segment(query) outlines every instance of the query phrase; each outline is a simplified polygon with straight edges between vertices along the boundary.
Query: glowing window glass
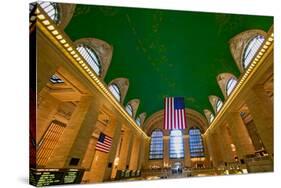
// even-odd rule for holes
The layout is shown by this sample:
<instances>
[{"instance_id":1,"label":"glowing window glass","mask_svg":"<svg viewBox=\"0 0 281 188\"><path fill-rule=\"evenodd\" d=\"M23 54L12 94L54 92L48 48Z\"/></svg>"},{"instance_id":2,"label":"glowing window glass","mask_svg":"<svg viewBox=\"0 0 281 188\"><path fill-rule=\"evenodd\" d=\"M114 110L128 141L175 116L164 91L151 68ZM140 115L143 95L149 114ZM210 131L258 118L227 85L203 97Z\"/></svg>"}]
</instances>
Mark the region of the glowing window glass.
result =
<instances>
[{"instance_id":1,"label":"glowing window glass","mask_svg":"<svg viewBox=\"0 0 281 188\"><path fill-rule=\"evenodd\" d=\"M141 125L141 121L140 117L137 117L136 120L137 125L141 126L139 125Z\"/></svg>"},{"instance_id":2,"label":"glowing window glass","mask_svg":"<svg viewBox=\"0 0 281 188\"><path fill-rule=\"evenodd\" d=\"M200 130L197 128L193 128L189 130L189 145L191 159L193 157L203 157L204 155L204 150L201 134Z\"/></svg>"},{"instance_id":3,"label":"glowing window glass","mask_svg":"<svg viewBox=\"0 0 281 188\"><path fill-rule=\"evenodd\" d=\"M80 44L79 46L78 44L77 50L83 57L95 72L98 75L100 75L101 69L101 64L99 60L97 55L94 50L86 45L82 44Z\"/></svg>"},{"instance_id":4,"label":"glowing window glass","mask_svg":"<svg viewBox=\"0 0 281 188\"><path fill-rule=\"evenodd\" d=\"M266 39L263 36L259 35L257 35L257 36L250 40L247 45L244 51L243 58L243 68L246 69L248 67L256 53L264 41Z\"/></svg>"},{"instance_id":5,"label":"glowing window glass","mask_svg":"<svg viewBox=\"0 0 281 188\"><path fill-rule=\"evenodd\" d=\"M214 120L214 116L212 112L209 117L209 123L210 123Z\"/></svg>"},{"instance_id":6,"label":"glowing window glass","mask_svg":"<svg viewBox=\"0 0 281 188\"><path fill-rule=\"evenodd\" d=\"M109 87L109 89L113 95L117 100L118 101L120 102L121 100L121 94L119 89L117 85L115 84L111 84Z\"/></svg>"},{"instance_id":7,"label":"glowing window glass","mask_svg":"<svg viewBox=\"0 0 281 188\"><path fill-rule=\"evenodd\" d=\"M40 6L52 20L56 23L60 22L59 21L59 9L57 4L53 2L38 2L38 3Z\"/></svg>"},{"instance_id":8,"label":"glowing window glass","mask_svg":"<svg viewBox=\"0 0 281 188\"><path fill-rule=\"evenodd\" d=\"M218 99L216 103L216 112L219 112L221 108L223 105L222 101L219 99Z\"/></svg>"},{"instance_id":9,"label":"glowing window glass","mask_svg":"<svg viewBox=\"0 0 281 188\"><path fill-rule=\"evenodd\" d=\"M58 77L55 73L54 75L52 75L51 79L50 77L50 82L54 83L52 84L64 83L64 82L60 77L59 79L59 75Z\"/></svg>"},{"instance_id":10,"label":"glowing window glass","mask_svg":"<svg viewBox=\"0 0 281 188\"><path fill-rule=\"evenodd\" d=\"M233 78L230 78L227 83L226 88L226 93L228 97L230 94L231 94L237 83L237 80Z\"/></svg>"},{"instance_id":11,"label":"glowing window glass","mask_svg":"<svg viewBox=\"0 0 281 188\"><path fill-rule=\"evenodd\" d=\"M180 158L184 158L184 148L182 132L179 130L172 130L170 133L170 150L169 155L170 153L170 158L176 158L176 159Z\"/></svg>"},{"instance_id":12,"label":"glowing window glass","mask_svg":"<svg viewBox=\"0 0 281 188\"><path fill-rule=\"evenodd\" d=\"M152 132L151 137L150 150L149 159L163 159L163 134L161 130L156 130Z\"/></svg>"},{"instance_id":13,"label":"glowing window glass","mask_svg":"<svg viewBox=\"0 0 281 188\"><path fill-rule=\"evenodd\" d=\"M130 116L133 116L133 110L131 105L129 104L127 104L125 108L127 112Z\"/></svg>"}]
</instances>

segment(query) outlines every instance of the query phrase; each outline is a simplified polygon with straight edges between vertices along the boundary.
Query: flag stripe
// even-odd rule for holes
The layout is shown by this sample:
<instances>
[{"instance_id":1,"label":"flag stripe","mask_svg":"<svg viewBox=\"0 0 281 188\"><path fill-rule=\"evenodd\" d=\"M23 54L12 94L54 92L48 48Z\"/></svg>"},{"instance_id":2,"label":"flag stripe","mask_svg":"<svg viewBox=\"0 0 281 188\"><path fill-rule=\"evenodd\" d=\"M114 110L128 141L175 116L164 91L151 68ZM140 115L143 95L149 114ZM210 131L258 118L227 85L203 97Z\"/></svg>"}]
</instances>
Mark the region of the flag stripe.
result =
<instances>
[{"instance_id":1,"label":"flag stripe","mask_svg":"<svg viewBox=\"0 0 281 188\"><path fill-rule=\"evenodd\" d=\"M112 144L112 138L102 133L100 133L96 146L96 150L107 153L109 152Z\"/></svg>"},{"instance_id":2,"label":"flag stripe","mask_svg":"<svg viewBox=\"0 0 281 188\"><path fill-rule=\"evenodd\" d=\"M187 127L186 122L186 118L184 101L183 97L165 97L164 102L164 123L163 128L167 130L180 129L186 129Z\"/></svg>"}]
</instances>

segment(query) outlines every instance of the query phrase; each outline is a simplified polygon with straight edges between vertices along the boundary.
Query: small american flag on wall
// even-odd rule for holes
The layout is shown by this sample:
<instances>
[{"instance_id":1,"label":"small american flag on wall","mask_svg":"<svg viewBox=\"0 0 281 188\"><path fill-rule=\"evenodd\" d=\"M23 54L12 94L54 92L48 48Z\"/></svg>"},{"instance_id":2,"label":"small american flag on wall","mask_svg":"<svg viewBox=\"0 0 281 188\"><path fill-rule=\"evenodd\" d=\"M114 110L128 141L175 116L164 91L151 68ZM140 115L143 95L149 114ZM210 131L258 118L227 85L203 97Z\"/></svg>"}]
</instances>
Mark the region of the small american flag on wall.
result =
<instances>
[{"instance_id":1,"label":"small american flag on wall","mask_svg":"<svg viewBox=\"0 0 281 188\"><path fill-rule=\"evenodd\" d=\"M96 150L107 153L109 152L112 144L112 137L110 137L104 134L105 133L100 133L96 146Z\"/></svg>"},{"instance_id":2,"label":"small american flag on wall","mask_svg":"<svg viewBox=\"0 0 281 188\"><path fill-rule=\"evenodd\" d=\"M179 129L185 129L187 128L186 119L185 109L184 98L182 97L165 97L164 102L164 110L165 108L164 115L164 129L168 130Z\"/></svg>"}]
</instances>

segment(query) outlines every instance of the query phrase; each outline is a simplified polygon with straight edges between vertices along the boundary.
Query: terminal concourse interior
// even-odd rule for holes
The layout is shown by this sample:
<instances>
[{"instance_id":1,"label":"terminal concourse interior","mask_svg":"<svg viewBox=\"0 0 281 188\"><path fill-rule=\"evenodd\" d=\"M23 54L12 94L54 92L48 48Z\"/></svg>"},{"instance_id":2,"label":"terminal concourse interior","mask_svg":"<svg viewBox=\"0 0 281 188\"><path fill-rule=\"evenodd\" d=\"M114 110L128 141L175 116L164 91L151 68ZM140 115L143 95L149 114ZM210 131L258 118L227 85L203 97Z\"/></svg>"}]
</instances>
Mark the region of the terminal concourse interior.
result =
<instances>
[{"instance_id":1,"label":"terminal concourse interior","mask_svg":"<svg viewBox=\"0 0 281 188\"><path fill-rule=\"evenodd\" d=\"M30 58L30 183L39 186L65 184L77 184L122 181L180 178L202 176L216 176L234 174L243 174L274 171L273 116L274 90L273 57L274 35L273 16L196 12L170 10L55 3L42 1L30 4L29 18ZM176 112L170 116L171 111L181 108L182 117Z\"/></svg>"}]
</instances>

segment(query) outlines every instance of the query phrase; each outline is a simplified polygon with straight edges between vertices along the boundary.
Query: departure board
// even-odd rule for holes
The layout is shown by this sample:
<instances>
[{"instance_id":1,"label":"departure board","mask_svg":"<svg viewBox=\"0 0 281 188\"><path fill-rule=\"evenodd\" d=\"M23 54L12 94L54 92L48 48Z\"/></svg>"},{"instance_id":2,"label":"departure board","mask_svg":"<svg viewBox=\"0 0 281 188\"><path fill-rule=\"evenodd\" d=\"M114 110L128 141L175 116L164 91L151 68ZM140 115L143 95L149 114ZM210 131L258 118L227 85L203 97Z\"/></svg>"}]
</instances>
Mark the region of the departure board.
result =
<instances>
[{"instance_id":1,"label":"departure board","mask_svg":"<svg viewBox=\"0 0 281 188\"><path fill-rule=\"evenodd\" d=\"M31 168L30 173L30 184L37 186L59 185L68 184L80 184L83 176L84 170L82 169L40 169L32 170Z\"/></svg>"}]
</instances>

